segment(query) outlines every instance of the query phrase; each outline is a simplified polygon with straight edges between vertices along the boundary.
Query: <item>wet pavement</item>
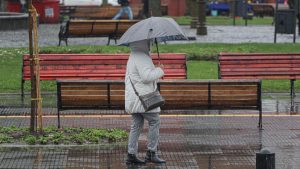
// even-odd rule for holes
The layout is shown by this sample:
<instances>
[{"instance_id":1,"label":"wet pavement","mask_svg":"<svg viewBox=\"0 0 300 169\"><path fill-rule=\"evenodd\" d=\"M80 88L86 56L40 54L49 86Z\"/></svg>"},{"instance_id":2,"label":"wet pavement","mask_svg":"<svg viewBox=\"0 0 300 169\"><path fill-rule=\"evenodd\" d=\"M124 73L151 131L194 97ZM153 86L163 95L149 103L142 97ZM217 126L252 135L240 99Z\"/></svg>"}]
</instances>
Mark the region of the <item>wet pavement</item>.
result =
<instances>
[{"instance_id":1,"label":"wet pavement","mask_svg":"<svg viewBox=\"0 0 300 169\"><path fill-rule=\"evenodd\" d=\"M171 43L193 43L197 42L202 43L260 43L274 43L274 25L255 26L251 25L252 26L207 26L208 35L204 36L196 36L196 29L190 29L190 26L181 26L186 34L192 37L196 37L197 41L180 41L168 42ZM22 30L20 31L4 31L0 32L0 47L28 47L28 34L27 30ZM59 24L40 24L38 29L39 35L39 47L54 46L58 45ZM69 45L106 45L107 41L107 38L69 38ZM293 43L293 35L281 34L277 34L277 43ZM299 43L299 36L296 37L296 42ZM111 41L111 45L115 45L113 41ZM63 42L63 46L65 45Z\"/></svg>"},{"instance_id":2,"label":"wet pavement","mask_svg":"<svg viewBox=\"0 0 300 169\"><path fill-rule=\"evenodd\" d=\"M163 158L167 160L167 164L159 165L149 164L142 166L126 166L125 162L126 158L126 142L115 144L105 144L81 146L16 146L1 145L0 150L0 168L65 168L69 169L90 168L109 168L113 169L126 168L175 168L226 169L255 169L255 164L256 154L262 148L267 148L276 154L276 169L297 169L300 165L300 129L299 116L273 117L264 117L263 122L264 130L260 131L257 127L257 116L251 116L246 117L234 116L225 117L219 116L177 116L169 117L161 116L161 122L159 151L159 155ZM130 119L127 115L122 117L76 117L62 117L63 126L100 127L109 128L118 127L128 130L130 125ZM4 125L25 125L29 124L29 119L22 117L8 118L0 118L0 123ZM139 152L138 156L142 159L145 155L147 126L146 126L139 140ZM45 125L56 124L56 117L44 118Z\"/></svg>"},{"instance_id":3,"label":"wet pavement","mask_svg":"<svg viewBox=\"0 0 300 169\"><path fill-rule=\"evenodd\" d=\"M262 93L262 108L264 113L271 115L300 115L300 93L296 93L295 99L291 100L289 93ZM13 115L30 115L30 94L26 92L23 100L19 93L11 94L0 93L0 116ZM44 115L57 115L56 103L57 105L56 93L52 92L46 92L48 93L43 92L42 97L43 99ZM64 111L64 114L69 115L75 114L94 115L100 114L105 115L118 114L125 114L123 110L118 111L114 110L101 110L103 111L95 110L77 111L71 110L73 111ZM220 111L216 110L196 110L197 114L239 114L240 112L239 110L235 111L229 110L224 110ZM178 111L179 114L194 114L196 111ZM164 114L174 114L174 111L165 111ZM249 111L248 114L257 114L257 111Z\"/></svg>"},{"instance_id":4,"label":"wet pavement","mask_svg":"<svg viewBox=\"0 0 300 169\"><path fill-rule=\"evenodd\" d=\"M255 169L256 153L263 148L267 148L276 154L276 169L298 169L300 165L300 116L298 110L298 97L295 98L294 112L290 112L291 107L288 94L284 95L282 93L264 94L263 101L263 130L257 129L258 117L258 112L245 110L239 111L208 111L204 110L191 112L177 111L179 115L167 116L168 112L164 112L161 116L161 127L160 132L159 155L168 161L162 165L148 164L141 166L128 166L125 164L126 156L126 146L127 142L115 143L111 144L105 143L94 145L77 146L55 145L46 146L0 145L0 168L7 169L26 168L46 168L79 169L109 168L113 169L128 168L137 168L158 169L162 168L179 169L187 168L214 169ZM64 127L75 127L121 128L128 131L130 127L130 117L122 111L98 111L93 110L89 111L69 111L63 112L62 123ZM0 124L3 126L28 126L30 109L19 105L21 103L19 95L6 95L2 94L0 97ZM57 124L55 101L55 94L48 93L44 98L44 107L43 111L46 116L43 120L45 126ZM146 150L148 125L146 124L142 134L139 140L139 157L144 158ZM4 101L8 97L15 101L11 101L11 108L7 102L3 105ZM26 96L25 105L29 102L28 96ZM122 114L124 115L108 116L112 114Z\"/></svg>"}]
</instances>

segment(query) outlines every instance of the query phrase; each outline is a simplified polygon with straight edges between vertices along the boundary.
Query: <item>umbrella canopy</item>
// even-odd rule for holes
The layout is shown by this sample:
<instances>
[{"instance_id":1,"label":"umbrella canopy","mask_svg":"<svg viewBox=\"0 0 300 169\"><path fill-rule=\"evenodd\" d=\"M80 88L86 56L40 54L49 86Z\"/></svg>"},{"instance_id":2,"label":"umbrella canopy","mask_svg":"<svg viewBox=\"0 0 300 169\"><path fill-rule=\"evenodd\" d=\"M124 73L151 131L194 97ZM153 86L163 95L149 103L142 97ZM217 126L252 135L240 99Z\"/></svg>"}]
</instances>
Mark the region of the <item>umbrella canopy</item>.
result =
<instances>
[{"instance_id":1,"label":"umbrella canopy","mask_svg":"<svg viewBox=\"0 0 300 169\"><path fill-rule=\"evenodd\" d=\"M145 19L131 26L123 35L120 39L118 46L119 45L123 45L128 46L130 43L149 39L155 39L159 42L165 41L176 40L187 40L187 38L183 31L182 31L180 27L172 18L154 17L149 17L151 18Z\"/></svg>"}]
</instances>

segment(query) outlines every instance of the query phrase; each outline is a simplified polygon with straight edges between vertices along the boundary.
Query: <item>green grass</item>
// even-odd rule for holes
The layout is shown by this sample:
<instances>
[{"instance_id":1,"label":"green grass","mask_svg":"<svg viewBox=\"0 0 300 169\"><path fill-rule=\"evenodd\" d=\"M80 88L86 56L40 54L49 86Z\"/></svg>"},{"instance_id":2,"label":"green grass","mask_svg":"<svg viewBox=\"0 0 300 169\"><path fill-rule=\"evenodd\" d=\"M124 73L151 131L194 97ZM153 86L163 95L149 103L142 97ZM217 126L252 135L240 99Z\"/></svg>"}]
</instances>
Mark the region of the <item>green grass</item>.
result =
<instances>
[{"instance_id":1,"label":"green grass","mask_svg":"<svg viewBox=\"0 0 300 169\"><path fill-rule=\"evenodd\" d=\"M209 61L188 61L187 65L188 69L186 70L188 70L187 75L188 73L188 79L217 79L218 77L218 73L217 62Z\"/></svg>"},{"instance_id":2,"label":"green grass","mask_svg":"<svg viewBox=\"0 0 300 169\"><path fill-rule=\"evenodd\" d=\"M219 16L215 17L211 16L207 16L206 19L206 25L233 25L233 18L226 16ZM252 19L248 19L247 24L250 25L272 25L273 19L272 17L262 17L264 18L258 17L253 17ZM173 17L179 25L190 25L192 18L189 16L184 16L180 17ZM239 17L235 19L235 24L238 25L245 25L245 20L242 18Z\"/></svg>"},{"instance_id":3,"label":"green grass","mask_svg":"<svg viewBox=\"0 0 300 169\"><path fill-rule=\"evenodd\" d=\"M96 144L102 142L116 142L123 141L128 138L128 134L125 130L119 129L110 129L88 128L82 128L68 127L60 129L54 126L49 126L44 128L44 133L40 135L34 135L30 134L28 127L15 127L17 126L1 127L0 125L0 144L8 143L23 144L27 144L31 145L40 144L44 145L47 144Z\"/></svg>"},{"instance_id":4,"label":"green grass","mask_svg":"<svg viewBox=\"0 0 300 169\"><path fill-rule=\"evenodd\" d=\"M258 52L277 53L300 53L300 44L276 44L254 43L232 44L220 44L213 43L209 44L186 44L160 45L159 48L161 53L186 53L189 61L188 66L188 79L213 79L217 78L217 70L216 63L219 52L229 52L252 53ZM20 92L21 80L22 55L28 52L26 48L0 48L0 74L1 72L0 81L0 93L16 93ZM67 47L48 47L39 49L41 53L129 53L130 51L128 47L108 46L71 46ZM289 81L277 81L273 82L264 81L263 86L265 91L287 91L289 88ZM56 85L54 81L41 81L41 87L42 91L56 91ZM25 87L25 91L30 91L30 82L26 80ZM156 53L156 50L152 51ZM209 62L203 62L205 61L211 61Z\"/></svg>"}]
</instances>

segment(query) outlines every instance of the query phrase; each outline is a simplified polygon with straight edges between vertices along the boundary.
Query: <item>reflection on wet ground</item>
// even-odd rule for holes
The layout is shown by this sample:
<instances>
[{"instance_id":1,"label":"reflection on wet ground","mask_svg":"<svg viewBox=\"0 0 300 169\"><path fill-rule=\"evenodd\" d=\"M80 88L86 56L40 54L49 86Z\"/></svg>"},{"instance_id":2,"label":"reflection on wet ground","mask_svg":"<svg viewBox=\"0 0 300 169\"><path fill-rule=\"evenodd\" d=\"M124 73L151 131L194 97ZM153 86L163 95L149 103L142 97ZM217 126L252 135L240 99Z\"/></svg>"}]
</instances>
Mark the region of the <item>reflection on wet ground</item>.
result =
<instances>
[{"instance_id":1,"label":"reflection on wet ground","mask_svg":"<svg viewBox=\"0 0 300 169\"><path fill-rule=\"evenodd\" d=\"M294 115L300 114L300 97L297 97L300 93L297 93L295 98L292 101L289 93L264 93L262 99L262 106L264 114ZM30 115L30 94L25 95L24 99L21 98L20 94L0 94L0 116L7 115ZM42 95L43 101L44 115L57 115L56 104L57 104L56 99L56 93L47 93ZM91 110L81 112L83 111L65 111L64 114L121 114L125 114L124 111L107 110L103 111ZM240 114L242 111L231 111L233 110L225 111L220 111L216 110L212 111L204 110L197 110L197 114ZM175 113L184 114L189 114L189 112L185 111L179 111ZM257 112L248 111L247 114L251 113L252 114L257 114ZM167 112L166 110L165 114L173 113L175 111ZM190 114L195 114L193 110ZM243 109L242 113L245 111Z\"/></svg>"},{"instance_id":2,"label":"reflection on wet ground","mask_svg":"<svg viewBox=\"0 0 300 169\"><path fill-rule=\"evenodd\" d=\"M238 116L194 116L170 117L162 116L161 123L159 151L159 155L163 158L167 160L167 164L159 165L149 164L142 166L126 166L125 162L126 156L126 142L115 144L104 144L85 146L38 146L0 145L0 168L65 168L69 169L86 168L109 168L113 169L126 168L186 168L221 169L255 169L255 162L256 154L262 148L267 148L276 153L276 169L297 169L300 165L300 116L269 116L263 118L263 126L264 130L258 130L257 125L257 116L251 116L246 117ZM66 117L62 118L62 122L63 126L99 127L109 128L118 127L128 130L130 125L130 117L120 117L74 117L70 118ZM23 126L29 124L29 118L17 117L14 118L4 117L0 119L0 124L5 125L18 125ZM139 141L139 157L143 158L145 154L147 141L146 136L148 128L147 124ZM44 120L45 125L56 125L56 117L46 117Z\"/></svg>"},{"instance_id":3,"label":"reflection on wet ground","mask_svg":"<svg viewBox=\"0 0 300 169\"><path fill-rule=\"evenodd\" d=\"M0 145L0 168L38 168L53 168L76 169L108 168L115 169L124 168L149 169L172 168L179 169L184 168L217 169L255 169L255 164L256 154L262 148L267 148L276 153L276 169L298 169L300 165L300 127L298 111L293 112L290 117L289 96L274 95L264 95L263 106L264 111L263 124L264 130L258 130L257 125L258 119L257 112L239 111L226 111L222 112L216 111L198 111L204 116L161 116L161 122L159 154L162 158L167 159L167 163L162 165L148 164L141 166L128 166L125 164L126 154L126 142L115 144L105 144L82 146L63 146L62 145L42 146ZM63 126L97 127L110 128L118 127L129 130L130 124L130 117L126 116L113 117L84 117L80 116L74 117L67 116L62 118L62 122ZM15 125L18 126L27 126L29 123L29 118L21 116L13 117L3 115L29 115L30 109L12 105L12 107L4 107L0 108L0 125L5 126ZM147 140L147 132L148 128L146 124L139 141L139 152L138 156L142 159L145 155ZM47 115L56 114L55 102L55 97L51 95L45 98L44 104L51 108L45 108L44 111ZM44 125L56 125L57 121L55 116L52 117L48 116L43 119ZM1 95L1 106L4 102L9 103L9 101L3 101L5 96ZM100 112L94 111L88 111L87 114L97 114ZM64 115L75 114L71 110ZM15 102L10 102L16 105L16 100L20 98L16 95ZM100 113L108 114L115 113L110 111ZM295 110L297 110L297 98L295 101ZM229 116L220 116L217 114L224 114ZM271 116L277 114L285 116ZM74 112L80 114L84 112ZM238 116L240 114L245 116Z\"/></svg>"}]
</instances>

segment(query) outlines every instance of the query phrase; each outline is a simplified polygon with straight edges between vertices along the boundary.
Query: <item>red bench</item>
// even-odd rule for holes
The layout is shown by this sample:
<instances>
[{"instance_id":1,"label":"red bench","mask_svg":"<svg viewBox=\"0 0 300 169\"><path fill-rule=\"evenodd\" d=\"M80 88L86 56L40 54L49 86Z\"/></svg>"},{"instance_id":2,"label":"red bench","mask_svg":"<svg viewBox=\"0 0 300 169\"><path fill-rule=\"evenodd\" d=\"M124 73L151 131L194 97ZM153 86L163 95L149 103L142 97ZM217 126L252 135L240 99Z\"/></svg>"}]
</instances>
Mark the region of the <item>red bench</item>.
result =
<instances>
[{"instance_id":1,"label":"red bench","mask_svg":"<svg viewBox=\"0 0 300 169\"><path fill-rule=\"evenodd\" d=\"M126 66L129 54L40 54L40 80L75 80L86 79L95 80L110 79L108 80L124 79L125 76ZM165 74L164 79L186 79L187 75L186 62L186 58L185 54L179 53L160 53L161 62L165 67ZM24 84L25 80L30 80L30 64L29 55L23 55L22 77L21 90L22 98L24 95ZM152 59L153 57L154 64L158 64L158 59L157 54L153 54Z\"/></svg>"},{"instance_id":2,"label":"red bench","mask_svg":"<svg viewBox=\"0 0 300 169\"><path fill-rule=\"evenodd\" d=\"M290 80L291 84L291 95L292 101L295 94L294 83L295 80L300 79L300 54L282 53L251 53L247 54L243 53L219 53L219 79L260 79L265 80L263 79L270 80Z\"/></svg>"}]
</instances>

